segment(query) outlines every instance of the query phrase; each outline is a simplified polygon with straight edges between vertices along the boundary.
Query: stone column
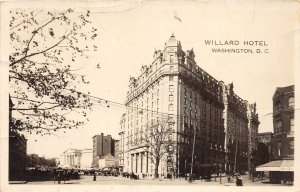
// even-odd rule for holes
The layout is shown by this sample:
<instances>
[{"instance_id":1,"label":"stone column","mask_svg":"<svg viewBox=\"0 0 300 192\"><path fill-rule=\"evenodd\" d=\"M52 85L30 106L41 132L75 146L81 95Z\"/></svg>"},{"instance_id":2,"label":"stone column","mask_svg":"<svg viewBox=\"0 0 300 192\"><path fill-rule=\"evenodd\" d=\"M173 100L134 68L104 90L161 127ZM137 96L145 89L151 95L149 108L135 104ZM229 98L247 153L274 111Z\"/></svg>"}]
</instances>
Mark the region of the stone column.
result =
<instances>
[{"instance_id":1,"label":"stone column","mask_svg":"<svg viewBox=\"0 0 300 192\"><path fill-rule=\"evenodd\" d=\"M142 153L140 153L140 157L141 155L140 160L140 165L141 167L140 172L143 173L143 158L144 154Z\"/></svg>"},{"instance_id":2,"label":"stone column","mask_svg":"<svg viewBox=\"0 0 300 192\"><path fill-rule=\"evenodd\" d=\"M135 171L134 170L134 154L131 154L131 163L130 161L131 167L131 172Z\"/></svg>"},{"instance_id":3,"label":"stone column","mask_svg":"<svg viewBox=\"0 0 300 192\"><path fill-rule=\"evenodd\" d=\"M135 172L138 173L138 166L139 168L138 163L138 153L136 153L135 156L135 160L136 160L135 164L136 168L135 166Z\"/></svg>"},{"instance_id":4,"label":"stone column","mask_svg":"<svg viewBox=\"0 0 300 192\"><path fill-rule=\"evenodd\" d=\"M146 152L146 173L148 173L148 166L149 168L148 161L148 152Z\"/></svg>"}]
</instances>

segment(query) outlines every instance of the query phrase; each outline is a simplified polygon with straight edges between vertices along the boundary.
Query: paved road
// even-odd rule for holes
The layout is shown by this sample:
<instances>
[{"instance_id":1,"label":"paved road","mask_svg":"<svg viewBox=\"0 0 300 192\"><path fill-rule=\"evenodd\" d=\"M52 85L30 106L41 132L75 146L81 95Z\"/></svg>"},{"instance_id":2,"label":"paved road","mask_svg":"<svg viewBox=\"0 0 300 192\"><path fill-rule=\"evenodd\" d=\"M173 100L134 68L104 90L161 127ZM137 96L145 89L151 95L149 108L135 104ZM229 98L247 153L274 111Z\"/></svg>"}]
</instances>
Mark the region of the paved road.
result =
<instances>
[{"instance_id":1,"label":"paved road","mask_svg":"<svg viewBox=\"0 0 300 192\"><path fill-rule=\"evenodd\" d=\"M67 181L64 183L59 184L52 181L33 182L29 182L26 184L43 185L66 185L71 184L94 185L194 185L217 186L235 186L237 185L233 182L234 183L228 183L226 177L222 177L222 183L220 183L220 178L219 178L215 181L214 177L210 182L196 180L192 182L191 183L184 179L185 178L172 179L174 180L166 179L146 179L134 180L127 178L122 177L102 176L97 176L97 177L96 181L93 181L93 176L81 175L81 178L77 180L71 180ZM250 180L249 180L247 175L242 175L243 181L243 185L246 186L285 186L282 184L272 184L268 183L268 180L258 180L254 182ZM288 186L292 186L290 185L285 185Z\"/></svg>"}]
</instances>

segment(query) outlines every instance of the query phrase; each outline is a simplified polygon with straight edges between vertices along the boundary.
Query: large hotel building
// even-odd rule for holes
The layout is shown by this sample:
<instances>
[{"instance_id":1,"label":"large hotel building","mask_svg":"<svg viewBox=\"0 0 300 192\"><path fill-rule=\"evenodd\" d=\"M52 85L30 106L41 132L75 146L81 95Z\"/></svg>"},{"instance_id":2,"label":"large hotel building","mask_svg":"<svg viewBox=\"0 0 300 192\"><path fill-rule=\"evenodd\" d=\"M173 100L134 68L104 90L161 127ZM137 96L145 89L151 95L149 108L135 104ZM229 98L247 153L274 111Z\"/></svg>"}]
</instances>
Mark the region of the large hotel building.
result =
<instances>
[{"instance_id":1,"label":"large hotel building","mask_svg":"<svg viewBox=\"0 0 300 192\"><path fill-rule=\"evenodd\" d=\"M121 126L119 147L120 153L119 166L123 167L123 172L132 172L149 176L154 176L154 163L145 147L144 136L147 129L159 121L163 116L167 116L171 129L170 136L173 148L171 156L171 167L170 164L170 152L161 158L158 171L160 176L170 173L181 176L190 171L191 167L192 151L194 145L194 153L193 168L195 173L202 167L217 164L229 171L247 171L250 166L250 156L252 149L256 147L256 139L259 122L255 104L250 104L235 94L232 83L227 85L213 77L196 64L193 49L184 52L180 43L173 34L165 44L163 51L155 51L152 64L148 66L142 66L140 75L135 78L130 76L129 87L126 99L126 113L122 115L120 122Z\"/></svg>"}]
</instances>

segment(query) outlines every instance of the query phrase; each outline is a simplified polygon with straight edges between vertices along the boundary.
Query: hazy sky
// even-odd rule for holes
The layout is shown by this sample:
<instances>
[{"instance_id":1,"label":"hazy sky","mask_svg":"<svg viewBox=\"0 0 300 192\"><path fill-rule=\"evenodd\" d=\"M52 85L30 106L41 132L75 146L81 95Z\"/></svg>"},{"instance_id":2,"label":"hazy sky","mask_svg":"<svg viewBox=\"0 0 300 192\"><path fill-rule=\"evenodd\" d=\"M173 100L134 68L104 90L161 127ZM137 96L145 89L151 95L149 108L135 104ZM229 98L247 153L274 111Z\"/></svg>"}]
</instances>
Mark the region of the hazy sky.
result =
<instances>
[{"instance_id":1,"label":"hazy sky","mask_svg":"<svg viewBox=\"0 0 300 192\"><path fill-rule=\"evenodd\" d=\"M90 91L91 95L121 103L125 102L129 77L139 75L141 65L151 65L154 49L163 49L165 43L173 32L177 40L180 40L184 50L193 48L196 55L195 59L198 65L218 80L222 80L227 84L233 82L235 92L242 98L252 103L256 102L260 121L259 132L272 131L272 115L265 115L272 112L272 97L276 87L291 85L295 83L294 77L295 49L295 16L297 6L290 2L286 3L277 1L271 3L246 1L242 3L211 1L207 2L193 1L187 2L179 1L154 2L156 1L123 3L118 2L106 4L105 9L101 4L91 1L91 4L78 4L79 10L90 9L93 25L97 28L99 33L95 43L99 48L98 53L92 55L88 61L76 64L83 66L81 73L86 74L91 84L81 89ZM65 134L59 133L55 136L34 136L28 135L28 153L36 153L50 157L57 157L65 150L69 148L92 148L92 136L99 133L110 134L117 139L120 128L119 123L124 108L111 106L110 108L98 106L89 115L90 120L87 125L77 130L71 130ZM268 49L269 53L213 53L211 48L259 49ZM239 45L205 45L204 40L214 40L223 42L231 40L239 41ZM265 41L268 46L244 46L243 41ZM95 63L100 63L101 69L95 68Z\"/></svg>"}]
</instances>

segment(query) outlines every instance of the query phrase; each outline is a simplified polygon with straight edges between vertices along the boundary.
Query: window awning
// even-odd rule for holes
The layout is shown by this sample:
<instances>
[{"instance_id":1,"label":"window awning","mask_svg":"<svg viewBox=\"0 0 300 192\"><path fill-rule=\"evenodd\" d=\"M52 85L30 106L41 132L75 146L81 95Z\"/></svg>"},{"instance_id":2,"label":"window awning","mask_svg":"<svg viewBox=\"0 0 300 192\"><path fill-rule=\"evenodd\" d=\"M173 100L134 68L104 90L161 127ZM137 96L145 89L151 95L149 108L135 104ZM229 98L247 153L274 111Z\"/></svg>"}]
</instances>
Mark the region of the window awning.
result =
<instances>
[{"instance_id":1,"label":"window awning","mask_svg":"<svg viewBox=\"0 0 300 192\"><path fill-rule=\"evenodd\" d=\"M294 171L294 160L275 160L277 161L272 161L265 164L261 165L257 167L256 166L256 171Z\"/></svg>"}]
</instances>

